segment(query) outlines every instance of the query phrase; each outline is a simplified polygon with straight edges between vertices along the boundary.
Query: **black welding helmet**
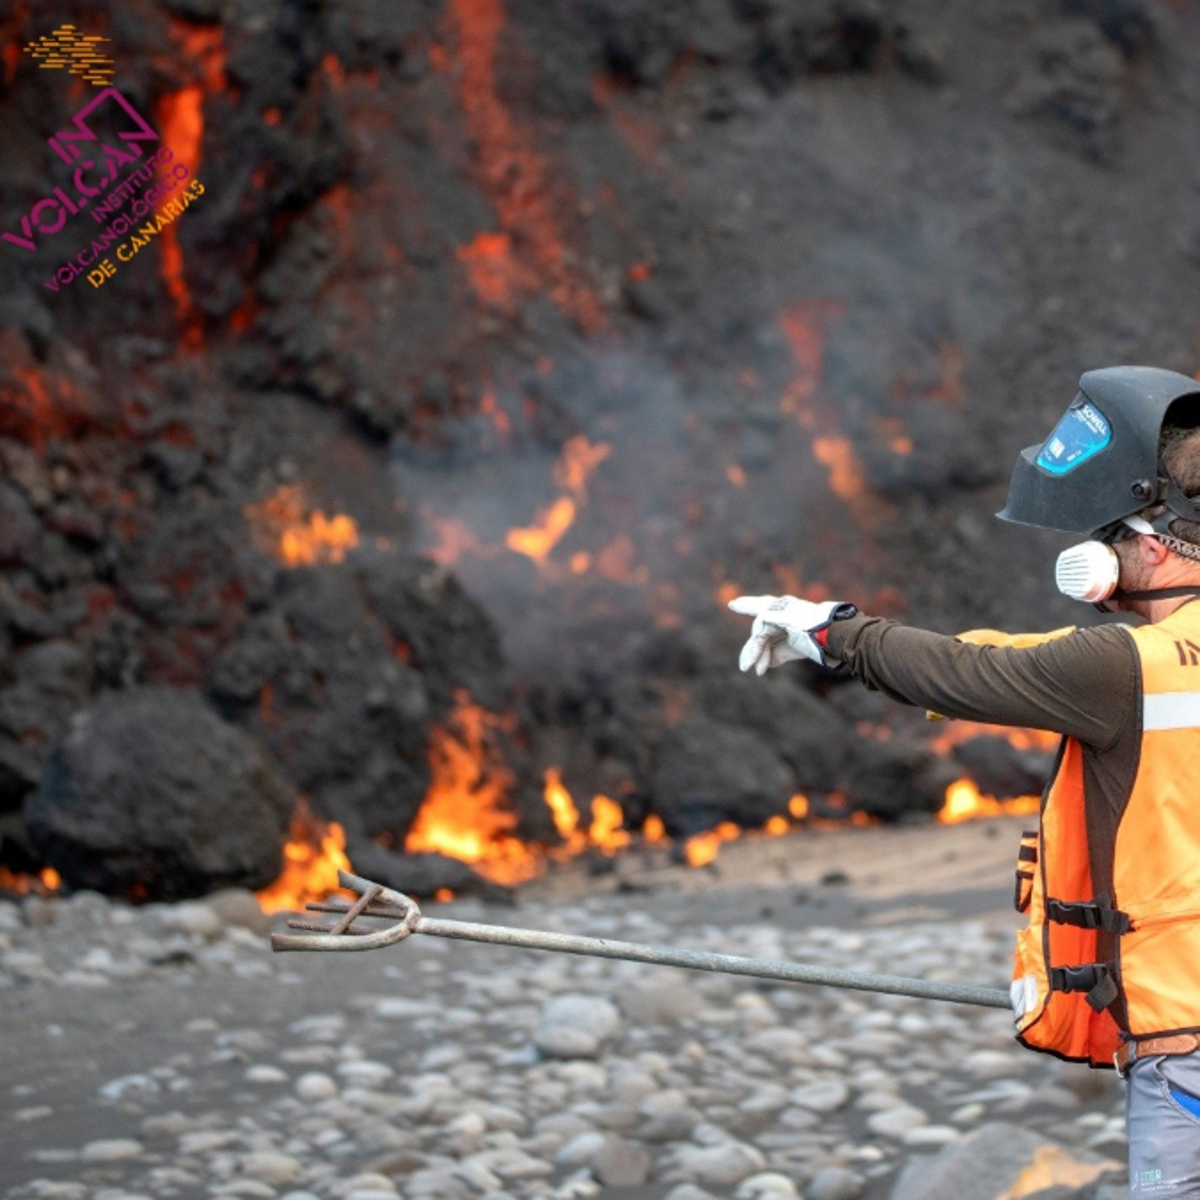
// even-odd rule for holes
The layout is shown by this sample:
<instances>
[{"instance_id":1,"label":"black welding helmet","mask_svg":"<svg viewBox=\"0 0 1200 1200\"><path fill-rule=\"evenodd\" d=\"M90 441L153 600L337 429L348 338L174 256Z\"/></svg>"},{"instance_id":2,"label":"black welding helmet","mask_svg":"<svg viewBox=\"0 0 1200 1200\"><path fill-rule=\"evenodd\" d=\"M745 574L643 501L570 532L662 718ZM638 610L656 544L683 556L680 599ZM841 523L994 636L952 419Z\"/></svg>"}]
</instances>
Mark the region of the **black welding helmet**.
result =
<instances>
[{"instance_id":1,"label":"black welding helmet","mask_svg":"<svg viewBox=\"0 0 1200 1200\"><path fill-rule=\"evenodd\" d=\"M1006 522L1081 534L1091 534L1155 504L1164 503L1163 527L1176 517L1200 521L1200 507L1184 496L1160 465L1158 450L1161 431L1172 405L1189 399L1172 417L1173 424L1200 424L1200 381L1172 371L1147 367L1112 367L1083 374L1078 395L1045 440L1022 451L1013 472L1006 506L996 515Z\"/></svg>"}]
</instances>

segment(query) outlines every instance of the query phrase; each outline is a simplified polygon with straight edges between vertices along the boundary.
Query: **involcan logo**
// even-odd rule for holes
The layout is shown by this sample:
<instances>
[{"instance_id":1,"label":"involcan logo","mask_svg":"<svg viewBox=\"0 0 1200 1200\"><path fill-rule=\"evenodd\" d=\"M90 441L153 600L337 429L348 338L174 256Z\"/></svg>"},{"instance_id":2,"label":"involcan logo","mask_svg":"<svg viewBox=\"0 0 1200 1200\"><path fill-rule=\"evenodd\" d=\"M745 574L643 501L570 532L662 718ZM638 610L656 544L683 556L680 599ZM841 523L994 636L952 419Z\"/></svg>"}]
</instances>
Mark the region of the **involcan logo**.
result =
<instances>
[{"instance_id":1,"label":"involcan logo","mask_svg":"<svg viewBox=\"0 0 1200 1200\"><path fill-rule=\"evenodd\" d=\"M193 176L191 164L180 160L133 103L114 86L105 86L75 113L69 125L53 134L46 143L59 161L70 169L70 177L36 202L9 228L0 233L8 253L34 253L60 240L64 231L84 225L89 217L100 229L69 259L60 264L43 286L55 293L84 277L93 288L100 288L204 194L204 184ZM26 49L46 67L64 65L93 82L104 77L104 60L70 53L64 47L94 46L97 39L77 34L73 26L64 26ZM52 57L51 46L57 46L60 60ZM64 42L65 30L72 36Z\"/></svg>"},{"instance_id":2,"label":"involcan logo","mask_svg":"<svg viewBox=\"0 0 1200 1200\"><path fill-rule=\"evenodd\" d=\"M87 35L79 33L73 24L64 24L52 33L36 40L26 47L26 52L39 62L40 69L63 69L84 79L95 86L104 86L113 83L114 64L112 60L100 51L100 45L110 40L98 35Z\"/></svg>"}]
</instances>

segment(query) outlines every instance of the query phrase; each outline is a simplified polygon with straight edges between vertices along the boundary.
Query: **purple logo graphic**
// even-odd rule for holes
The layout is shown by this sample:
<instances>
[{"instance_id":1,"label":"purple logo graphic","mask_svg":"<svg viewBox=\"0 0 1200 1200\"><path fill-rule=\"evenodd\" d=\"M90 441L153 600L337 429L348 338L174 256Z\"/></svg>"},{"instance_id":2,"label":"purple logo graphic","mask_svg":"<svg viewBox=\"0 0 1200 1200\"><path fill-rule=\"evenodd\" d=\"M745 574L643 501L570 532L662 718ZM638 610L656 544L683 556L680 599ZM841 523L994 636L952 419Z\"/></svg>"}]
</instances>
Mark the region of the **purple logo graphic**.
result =
<instances>
[{"instance_id":1,"label":"purple logo graphic","mask_svg":"<svg viewBox=\"0 0 1200 1200\"><path fill-rule=\"evenodd\" d=\"M36 202L21 219L19 232L3 232L3 240L28 252L36 251L38 241L59 233L66 225L69 218L78 214L94 200L109 191L120 173L143 158L142 142L157 142L160 136L117 89L109 87L98 93L73 117L73 128L61 130L48 139L47 144L63 162L75 168L72 175L74 195L57 186L50 195ZM107 118L114 112L111 102L118 106L116 140L103 142L89 121L100 107L108 105ZM102 211L112 212L121 205L103 204ZM144 161L138 174L145 172L149 164ZM92 212L97 221L104 220L100 213ZM151 166L146 181L154 170ZM107 202L115 197L105 196Z\"/></svg>"}]
</instances>

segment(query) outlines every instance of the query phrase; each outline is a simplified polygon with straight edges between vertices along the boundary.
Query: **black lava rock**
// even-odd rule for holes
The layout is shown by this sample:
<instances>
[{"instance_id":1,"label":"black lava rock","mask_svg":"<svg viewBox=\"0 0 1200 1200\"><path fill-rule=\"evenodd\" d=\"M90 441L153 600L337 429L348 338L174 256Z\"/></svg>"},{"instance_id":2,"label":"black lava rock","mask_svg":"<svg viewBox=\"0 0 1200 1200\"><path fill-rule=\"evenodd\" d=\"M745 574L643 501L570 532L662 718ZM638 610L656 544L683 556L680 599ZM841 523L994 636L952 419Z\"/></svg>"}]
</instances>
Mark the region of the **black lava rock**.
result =
<instances>
[{"instance_id":1,"label":"black lava rock","mask_svg":"<svg viewBox=\"0 0 1200 1200\"><path fill-rule=\"evenodd\" d=\"M103 694L76 715L67 734L51 756L39 788L26 802L26 819L35 847L59 872L67 886L147 899L182 899L230 886L257 888L269 884L280 872L282 845L293 802L292 789L248 736L222 721L193 691L154 687Z\"/></svg>"}]
</instances>

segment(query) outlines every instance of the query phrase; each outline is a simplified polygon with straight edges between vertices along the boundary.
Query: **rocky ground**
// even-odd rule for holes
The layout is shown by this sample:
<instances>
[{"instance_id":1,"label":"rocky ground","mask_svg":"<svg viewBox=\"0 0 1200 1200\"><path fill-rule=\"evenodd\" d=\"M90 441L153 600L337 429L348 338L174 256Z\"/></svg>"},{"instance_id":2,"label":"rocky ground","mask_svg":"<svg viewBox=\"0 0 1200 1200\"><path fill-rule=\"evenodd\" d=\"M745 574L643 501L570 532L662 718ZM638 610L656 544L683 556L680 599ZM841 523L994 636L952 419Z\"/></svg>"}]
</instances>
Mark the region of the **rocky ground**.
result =
<instances>
[{"instance_id":1,"label":"rocky ground","mask_svg":"<svg viewBox=\"0 0 1200 1200\"><path fill-rule=\"evenodd\" d=\"M425 939L367 956L270 954L263 919L249 893L225 892L209 901L133 908L92 894L0 904L0 977L6 1026L0 1050L0 1185L11 1200L125 1200L202 1196L342 1200L601 1197L626 1200L805 1197L809 1200L997 1200L1014 1197L1115 1199L1124 1195L1123 1088L1111 1073L1075 1069L1016 1047L1004 1012L800 987ZM629 861L604 878L566 872L524 891L516 908L464 901L438 906L436 914L1004 986L1014 917L1005 908L1015 824L1002 822L964 826L850 830L730 844L712 869L690 870Z\"/></svg>"}]
</instances>

